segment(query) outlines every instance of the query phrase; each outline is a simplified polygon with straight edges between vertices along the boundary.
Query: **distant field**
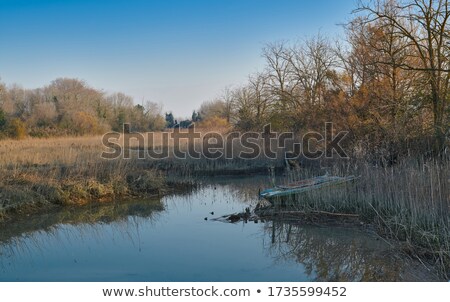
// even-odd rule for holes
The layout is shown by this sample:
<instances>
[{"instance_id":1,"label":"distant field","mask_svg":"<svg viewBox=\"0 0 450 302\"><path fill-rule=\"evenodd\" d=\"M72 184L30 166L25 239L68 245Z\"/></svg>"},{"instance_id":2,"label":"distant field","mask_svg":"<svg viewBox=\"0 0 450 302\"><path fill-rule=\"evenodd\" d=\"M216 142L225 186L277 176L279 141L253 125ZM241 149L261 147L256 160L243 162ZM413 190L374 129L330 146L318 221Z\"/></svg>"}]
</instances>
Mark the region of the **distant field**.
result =
<instances>
[{"instance_id":1,"label":"distant field","mask_svg":"<svg viewBox=\"0 0 450 302\"><path fill-rule=\"evenodd\" d=\"M75 162L76 158L80 156L93 158L102 152L101 136L95 136L93 137L73 137L51 138L42 138L44 139L31 138L23 140L6 140L0 141L0 167L12 165L42 165L59 163L60 164L70 164Z\"/></svg>"},{"instance_id":2,"label":"distant field","mask_svg":"<svg viewBox=\"0 0 450 302\"><path fill-rule=\"evenodd\" d=\"M92 161L100 160L101 153L108 150L102 144L102 136L84 136L82 137L67 137L45 138L29 138L22 140L0 140L0 168L13 165L21 166L61 164L68 165L72 164L81 159ZM155 133L155 137L154 146L161 146L161 133ZM131 140L131 147L138 145L136 140ZM123 144L123 140L119 143Z\"/></svg>"},{"instance_id":3,"label":"distant field","mask_svg":"<svg viewBox=\"0 0 450 302\"><path fill-rule=\"evenodd\" d=\"M101 155L103 151L108 151L107 147L103 146L102 141L102 135L95 136L67 137L39 138L28 138L21 140L8 139L4 140L0 140L0 168L15 166L52 165L71 165L80 160L93 161L101 160ZM163 145L162 136L164 132L153 132L154 138L152 147L159 147ZM139 142L135 139L129 139L131 149L137 149ZM147 134L143 132L143 136L145 140L144 147L148 147ZM122 147L124 137L123 134L118 142ZM186 146L186 141L182 140L180 143L181 147ZM204 135L208 131L204 130L200 135Z\"/></svg>"}]
</instances>

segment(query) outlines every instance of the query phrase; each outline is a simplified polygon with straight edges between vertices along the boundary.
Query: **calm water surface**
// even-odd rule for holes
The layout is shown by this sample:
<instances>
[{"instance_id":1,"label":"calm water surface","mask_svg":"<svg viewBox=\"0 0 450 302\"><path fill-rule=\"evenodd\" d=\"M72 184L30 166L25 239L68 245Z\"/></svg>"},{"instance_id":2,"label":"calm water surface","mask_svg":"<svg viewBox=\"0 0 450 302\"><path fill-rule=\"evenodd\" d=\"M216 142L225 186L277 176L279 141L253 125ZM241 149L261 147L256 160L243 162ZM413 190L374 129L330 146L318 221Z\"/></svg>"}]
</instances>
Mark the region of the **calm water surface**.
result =
<instances>
[{"instance_id":1,"label":"calm water surface","mask_svg":"<svg viewBox=\"0 0 450 302\"><path fill-rule=\"evenodd\" d=\"M265 178L247 178L212 179L190 193L165 197L160 200L136 201L62 210L32 217L2 227L0 234L0 281L260 281L409 280L428 278L425 272L411 264L404 256L398 255L384 242L369 232L353 228L305 226L273 221L230 224L212 220L216 217L242 211L247 207L256 205L258 188L266 186Z\"/></svg>"}]
</instances>

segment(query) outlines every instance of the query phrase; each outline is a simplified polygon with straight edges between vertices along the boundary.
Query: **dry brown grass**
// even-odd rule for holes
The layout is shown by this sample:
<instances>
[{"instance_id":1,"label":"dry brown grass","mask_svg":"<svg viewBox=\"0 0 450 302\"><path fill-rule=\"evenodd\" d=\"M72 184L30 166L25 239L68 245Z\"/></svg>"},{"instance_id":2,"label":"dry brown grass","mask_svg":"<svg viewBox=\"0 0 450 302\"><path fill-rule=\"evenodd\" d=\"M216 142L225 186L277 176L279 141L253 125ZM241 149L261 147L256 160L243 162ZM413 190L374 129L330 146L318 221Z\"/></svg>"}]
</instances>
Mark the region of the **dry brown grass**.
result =
<instances>
[{"instance_id":1,"label":"dry brown grass","mask_svg":"<svg viewBox=\"0 0 450 302\"><path fill-rule=\"evenodd\" d=\"M379 233L385 237L391 238L398 242L402 242L402 248L416 256L428 259L432 259L447 277L450 272L450 161L446 160L414 159L404 159L395 165L387 167L376 166L361 160L357 161L337 162L329 167L331 174L344 176L352 174L360 176L356 183L340 186L336 188L332 187L299 195L290 200L284 201L291 204L296 211L306 212L323 211L334 213L356 214L363 220L377 227ZM299 179L310 177L310 171L297 171L293 177Z\"/></svg>"},{"instance_id":2,"label":"dry brown grass","mask_svg":"<svg viewBox=\"0 0 450 302\"><path fill-rule=\"evenodd\" d=\"M40 207L44 204L82 204L93 201L107 201L122 196L132 194L162 194L166 187L163 175L155 170L162 170L166 172L178 170L182 166L185 172L196 167L187 167L184 160L175 160L164 161L160 166L157 161L145 160L138 160L137 155L142 148L147 148L149 143L144 133L144 146L139 146L137 139L130 139L131 159L118 158L113 160L102 159L102 152L109 150L102 144L102 136L39 138L30 138L23 140L0 140L0 214L34 206ZM154 133L154 139L152 147L171 147L171 143L167 144L162 139L164 133ZM213 169L218 166L207 161L207 169ZM117 142L123 147L126 136L122 136ZM181 144L182 149L186 149L187 145L184 140Z\"/></svg>"},{"instance_id":3,"label":"dry brown grass","mask_svg":"<svg viewBox=\"0 0 450 302\"><path fill-rule=\"evenodd\" d=\"M267 166L283 166L283 160L268 160L262 156L255 160L232 159L204 160L192 159L136 160L137 150L132 151L134 159L102 160L100 154L107 149L102 146L102 136L93 137L69 137L45 139L9 140L0 141L0 216L9 209L16 209L24 203L29 206L45 204L80 204L92 201L107 201L117 197L129 194L158 194L167 181L158 171L183 175L189 179L194 175L246 173L250 171L257 172L267 171ZM329 173L337 175L361 175L360 179L355 186L326 190L299 197L295 204L302 205L301 211L308 210L359 214L363 219L376 224L385 235L406 243L406 247L418 253L427 254L437 261L445 272L449 273L450 251L450 162L445 160L406 159L390 167L377 167L362 160L334 162L329 167ZM311 171L304 169L293 178L303 178L311 176ZM162 133L156 133L154 145L162 146ZM137 142L132 140L131 147L137 149ZM324 174L323 170L312 173ZM238 154L239 148L233 152Z\"/></svg>"},{"instance_id":4,"label":"dry brown grass","mask_svg":"<svg viewBox=\"0 0 450 302\"><path fill-rule=\"evenodd\" d=\"M101 153L108 150L102 144L102 136L86 136L82 137L68 137L46 138L29 138L22 140L14 140L10 139L4 140L0 140L0 169L6 167L14 166L51 165L72 165L82 158L88 161L97 161L101 159ZM162 146L162 133L158 131L155 135L154 146ZM130 139L130 147L136 147L138 143L136 139ZM123 145L123 136L118 143Z\"/></svg>"},{"instance_id":5,"label":"dry brown grass","mask_svg":"<svg viewBox=\"0 0 450 302\"><path fill-rule=\"evenodd\" d=\"M0 219L11 213L49 205L82 204L94 201L110 201L118 197L133 195L147 195L162 194L166 187L163 176L155 171L142 168L135 159L125 160L121 159L113 160L106 160L101 158L101 154L105 149L102 144L102 136L92 137L69 137L17 140L0 140Z\"/></svg>"},{"instance_id":6,"label":"dry brown grass","mask_svg":"<svg viewBox=\"0 0 450 302\"><path fill-rule=\"evenodd\" d=\"M0 140L0 168L11 166L24 166L37 165L60 164L73 164L79 156L91 155L93 159L100 154L102 150L101 137L97 136L94 137L72 137L50 138L30 138L23 140Z\"/></svg>"},{"instance_id":7,"label":"dry brown grass","mask_svg":"<svg viewBox=\"0 0 450 302\"><path fill-rule=\"evenodd\" d=\"M12 139L0 140L0 169L7 167L23 167L43 165L72 165L81 161L86 161L93 162L101 160L101 153L108 150L102 143L102 136L84 136L82 137L66 137L44 138L29 138L22 140L14 140ZM154 139L152 147L160 147L162 146L169 147L173 145L171 139L168 145L163 142L163 132L154 132ZM208 132L212 131L224 134L230 129L221 128L219 129L198 129L202 136ZM137 149L139 142L135 139L129 139L131 149ZM144 148L148 148L148 137L144 132ZM123 146L125 136L121 135L120 139L116 142ZM184 150L187 146L186 141L183 140L179 143ZM184 129L180 131L188 131Z\"/></svg>"},{"instance_id":8,"label":"dry brown grass","mask_svg":"<svg viewBox=\"0 0 450 302\"><path fill-rule=\"evenodd\" d=\"M264 172L268 163L262 160L253 161L245 160L199 160L191 159L187 160L171 158L164 160L138 160L137 156L142 147L147 148L148 144L145 134L145 146L138 146L137 140L131 140L131 159L120 158L113 160L101 159L102 152L108 150L102 143L102 136L82 137L32 138L21 140L0 140L0 215L46 205L83 204L94 201L109 201L125 195L146 194L163 194L167 187L165 178L159 171L167 173L183 174L188 182L192 182L190 176L213 171L226 171L233 173L252 170L255 166ZM162 142L163 133L155 133L153 147L172 147ZM182 150L187 148L186 142L181 142ZM124 145L123 135L118 143ZM204 130L203 135L208 131Z\"/></svg>"}]
</instances>

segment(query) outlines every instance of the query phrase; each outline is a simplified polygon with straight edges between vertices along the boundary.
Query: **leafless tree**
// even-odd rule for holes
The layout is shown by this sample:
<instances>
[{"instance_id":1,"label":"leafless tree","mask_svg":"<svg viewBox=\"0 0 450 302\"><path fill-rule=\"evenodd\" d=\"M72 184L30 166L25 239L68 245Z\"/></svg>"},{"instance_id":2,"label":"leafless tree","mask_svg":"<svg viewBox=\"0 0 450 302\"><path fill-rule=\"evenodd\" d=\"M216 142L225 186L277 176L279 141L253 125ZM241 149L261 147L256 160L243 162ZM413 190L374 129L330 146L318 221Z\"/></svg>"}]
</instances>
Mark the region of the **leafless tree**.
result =
<instances>
[{"instance_id":1,"label":"leafless tree","mask_svg":"<svg viewBox=\"0 0 450 302\"><path fill-rule=\"evenodd\" d=\"M333 68L335 67L337 59L335 54L328 40L319 34L315 37L308 39L303 43L297 45L290 50L290 55L285 58L290 62L293 78L294 87L300 90L300 99L296 99L296 105L300 107L302 103L311 106L323 103L324 93L327 87L327 81Z\"/></svg>"},{"instance_id":2,"label":"leafless tree","mask_svg":"<svg viewBox=\"0 0 450 302\"><path fill-rule=\"evenodd\" d=\"M292 82L292 67L289 58L291 54L290 50L286 42L269 43L264 47L262 55L266 62L266 69L267 79L273 96L275 96L278 107L285 109L289 108L292 99L293 91L295 87Z\"/></svg>"},{"instance_id":3,"label":"leafless tree","mask_svg":"<svg viewBox=\"0 0 450 302\"><path fill-rule=\"evenodd\" d=\"M419 71L425 75L433 116L434 129L438 152L445 147L445 133L448 128L445 118L445 114L448 102L450 74L449 47L449 23L450 13L448 0L377 0L366 3L360 2L359 7L355 12L362 12L368 15L367 22L372 23L380 20L384 24L391 27L394 35L406 38L415 51L407 55L417 58L420 64L412 65L406 62L401 64L400 68Z\"/></svg>"}]
</instances>

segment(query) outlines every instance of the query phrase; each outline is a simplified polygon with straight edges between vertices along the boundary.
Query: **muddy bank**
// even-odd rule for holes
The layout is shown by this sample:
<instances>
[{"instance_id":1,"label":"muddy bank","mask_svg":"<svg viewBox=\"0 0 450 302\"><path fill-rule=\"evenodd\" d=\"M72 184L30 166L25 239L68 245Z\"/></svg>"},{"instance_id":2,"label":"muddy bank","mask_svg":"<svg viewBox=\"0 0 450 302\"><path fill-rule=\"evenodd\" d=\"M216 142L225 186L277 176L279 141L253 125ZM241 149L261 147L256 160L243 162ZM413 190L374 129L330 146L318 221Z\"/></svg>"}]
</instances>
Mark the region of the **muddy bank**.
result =
<instances>
[{"instance_id":1,"label":"muddy bank","mask_svg":"<svg viewBox=\"0 0 450 302\"><path fill-rule=\"evenodd\" d=\"M164 206L159 197L145 199L139 198L117 200L106 203L95 202L83 205L51 206L36 208L35 211L28 213L25 212L20 215L10 216L8 223L3 225L0 234L0 243L8 242L16 237L22 237L37 231L41 231L50 232L59 225L67 224L74 225L110 223L125 220L130 216L134 216L150 218L164 210Z\"/></svg>"},{"instance_id":2,"label":"muddy bank","mask_svg":"<svg viewBox=\"0 0 450 302\"><path fill-rule=\"evenodd\" d=\"M44 212L52 208L82 206L89 204L105 204L114 202L118 200L131 199L153 198L187 190L195 185L186 181L170 181L161 173L154 171L140 171L131 171L120 176L109 178L95 177L46 177L45 173L32 173L24 171L8 176L4 176L0 184L0 221L8 221L18 216Z\"/></svg>"}]
</instances>

